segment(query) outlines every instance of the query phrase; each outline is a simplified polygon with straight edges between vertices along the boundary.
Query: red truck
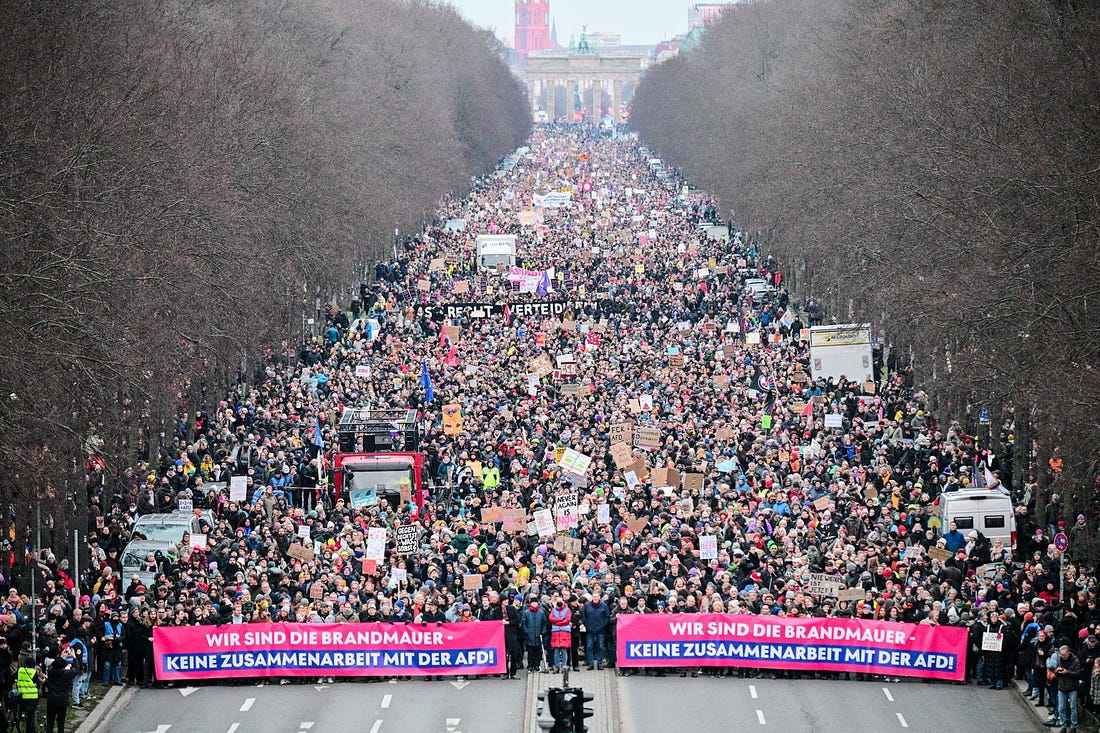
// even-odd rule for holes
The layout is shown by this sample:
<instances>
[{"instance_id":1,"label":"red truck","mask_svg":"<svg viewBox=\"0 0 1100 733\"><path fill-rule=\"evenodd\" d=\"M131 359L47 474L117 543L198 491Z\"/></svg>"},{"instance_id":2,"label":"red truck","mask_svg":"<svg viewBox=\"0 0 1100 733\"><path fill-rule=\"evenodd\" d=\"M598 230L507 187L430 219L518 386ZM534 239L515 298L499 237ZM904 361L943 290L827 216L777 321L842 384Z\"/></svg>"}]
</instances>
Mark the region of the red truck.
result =
<instances>
[{"instance_id":1,"label":"red truck","mask_svg":"<svg viewBox=\"0 0 1100 733\"><path fill-rule=\"evenodd\" d=\"M401 503L415 502L419 514L429 499L424 480L424 457L420 451L420 434L415 410L371 410L367 408L345 407L338 426L339 452L332 458L335 496L346 500L355 508L375 505L379 501L387 501L394 509Z\"/></svg>"}]
</instances>

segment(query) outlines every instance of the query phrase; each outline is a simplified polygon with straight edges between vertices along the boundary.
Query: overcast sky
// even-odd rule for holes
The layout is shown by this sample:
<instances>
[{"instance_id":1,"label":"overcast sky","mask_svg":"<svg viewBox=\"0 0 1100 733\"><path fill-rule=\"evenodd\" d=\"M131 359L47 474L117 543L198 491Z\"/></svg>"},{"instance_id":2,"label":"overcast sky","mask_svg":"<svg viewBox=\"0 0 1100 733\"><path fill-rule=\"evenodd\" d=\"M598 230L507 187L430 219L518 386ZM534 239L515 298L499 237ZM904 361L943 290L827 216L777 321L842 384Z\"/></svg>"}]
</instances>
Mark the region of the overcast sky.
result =
<instances>
[{"instance_id":1,"label":"overcast sky","mask_svg":"<svg viewBox=\"0 0 1100 733\"><path fill-rule=\"evenodd\" d=\"M589 32L619 33L626 44L653 44L688 30L688 8L699 0L550 0L550 17L557 22L558 40L563 46L568 45L571 33L579 38L582 25L587 25ZM515 0L446 0L477 25L491 28L511 47L514 35Z\"/></svg>"}]
</instances>

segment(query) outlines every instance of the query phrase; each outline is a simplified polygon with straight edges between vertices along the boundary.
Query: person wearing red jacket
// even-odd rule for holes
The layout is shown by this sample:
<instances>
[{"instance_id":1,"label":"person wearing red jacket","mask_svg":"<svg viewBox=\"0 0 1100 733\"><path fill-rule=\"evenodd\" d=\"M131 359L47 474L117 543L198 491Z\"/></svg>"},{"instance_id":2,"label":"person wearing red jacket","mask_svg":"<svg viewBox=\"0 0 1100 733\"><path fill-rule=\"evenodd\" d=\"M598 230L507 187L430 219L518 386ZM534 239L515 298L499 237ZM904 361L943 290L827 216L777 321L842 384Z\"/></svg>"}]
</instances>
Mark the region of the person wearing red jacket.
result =
<instances>
[{"instance_id":1,"label":"person wearing red jacket","mask_svg":"<svg viewBox=\"0 0 1100 733\"><path fill-rule=\"evenodd\" d=\"M553 651L552 671L556 672L564 670L569 667L569 652L572 642L572 613L570 609L560 597L556 597L549 615L549 621L551 629L551 647Z\"/></svg>"}]
</instances>

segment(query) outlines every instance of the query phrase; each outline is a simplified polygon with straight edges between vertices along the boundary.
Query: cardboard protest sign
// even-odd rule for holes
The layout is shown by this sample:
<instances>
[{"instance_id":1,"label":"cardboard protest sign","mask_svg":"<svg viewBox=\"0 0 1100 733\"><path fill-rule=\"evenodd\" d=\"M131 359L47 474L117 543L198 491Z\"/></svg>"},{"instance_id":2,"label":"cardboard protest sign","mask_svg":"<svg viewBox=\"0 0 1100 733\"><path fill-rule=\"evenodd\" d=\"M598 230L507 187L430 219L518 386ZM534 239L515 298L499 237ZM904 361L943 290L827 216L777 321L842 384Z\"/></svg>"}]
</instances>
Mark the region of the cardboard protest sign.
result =
<instances>
[{"instance_id":1,"label":"cardboard protest sign","mask_svg":"<svg viewBox=\"0 0 1100 733\"><path fill-rule=\"evenodd\" d=\"M630 518L625 521L629 529L636 535L640 534L645 529L648 524L648 517L642 516L643 517Z\"/></svg>"},{"instance_id":2,"label":"cardboard protest sign","mask_svg":"<svg viewBox=\"0 0 1100 733\"><path fill-rule=\"evenodd\" d=\"M562 385L562 393L571 396L580 396L589 393L585 385L578 383L569 383Z\"/></svg>"},{"instance_id":3,"label":"cardboard protest sign","mask_svg":"<svg viewBox=\"0 0 1100 733\"><path fill-rule=\"evenodd\" d=\"M547 354L541 354L540 356L530 361L528 367L529 372L536 374L540 378L544 377L550 374L554 371L554 367Z\"/></svg>"},{"instance_id":4,"label":"cardboard protest sign","mask_svg":"<svg viewBox=\"0 0 1100 733\"><path fill-rule=\"evenodd\" d=\"M842 589L838 592L837 597L838 602L848 601L853 602L861 600L865 598L866 593L863 588L859 587L860 588L848 588Z\"/></svg>"},{"instance_id":5,"label":"cardboard protest sign","mask_svg":"<svg viewBox=\"0 0 1100 733\"><path fill-rule=\"evenodd\" d=\"M634 440L634 446L641 448L651 450L659 448L661 444L661 431L655 428L637 427L635 431Z\"/></svg>"},{"instance_id":6,"label":"cardboard protest sign","mask_svg":"<svg viewBox=\"0 0 1100 733\"><path fill-rule=\"evenodd\" d=\"M620 443L611 446L611 454L617 468L622 469L627 469L633 465L633 455L629 446Z\"/></svg>"},{"instance_id":7,"label":"cardboard protest sign","mask_svg":"<svg viewBox=\"0 0 1100 733\"><path fill-rule=\"evenodd\" d=\"M672 368L676 368L681 369L684 367L685 363L683 354L675 354L669 356L669 366Z\"/></svg>"},{"instance_id":8,"label":"cardboard protest sign","mask_svg":"<svg viewBox=\"0 0 1100 733\"><path fill-rule=\"evenodd\" d=\"M230 501L246 501L247 497L247 476L233 476L230 480L230 491L229 495Z\"/></svg>"},{"instance_id":9,"label":"cardboard protest sign","mask_svg":"<svg viewBox=\"0 0 1100 733\"><path fill-rule=\"evenodd\" d=\"M904 555L904 559L911 561L920 560L924 554L924 548L919 545L911 545L906 547Z\"/></svg>"},{"instance_id":10,"label":"cardboard protest sign","mask_svg":"<svg viewBox=\"0 0 1100 733\"><path fill-rule=\"evenodd\" d=\"M461 403L452 403L443 406L442 411L443 428L446 435L452 436L456 436L460 434L464 427Z\"/></svg>"},{"instance_id":11,"label":"cardboard protest sign","mask_svg":"<svg viewBox=\"0 0 1100 733\"><path fill-rule=\"evenodd\" d=\"M564 535L556 535L554 542L554 549L561 552L576 553L582 552L582 542L580 539Z\"/></svg>"},{"instance_id":12,"label":"cardboard protest sign","mask_svg":"<svg viewBox=\"0 0 1100 733\"><path fill-rule=\"evenodd\" d=\"M315 554L312 549L298 544L291 544L286 553L291 557L308 563L313 561L315 557Z\"/></svg>"},{"instance_id":13,"label":"cardboard protest sign","mask_svg":"<svg viewBox=\"0 0 1100 733\"><path fill-rule=\"evenodd\" d=\"M408 504L412 499L412 487L410 481L402 479L399 483L399 499L402 504Z\"/></svg>"},{"instance_id":14,"label":"cardboard protest sign","mask_svg":"<svg viewBox=\"0 0 1100 733\"><path fill-rule=\"evenodd\" d=\"M727 358L733 358L736 353L736 345L732 343L724 343L722 347L723 355Z\"/></svg>"},{"instance_id":15,"label":"cardboard protest sign","mask_svg":"<svg viewBox=\"0 0 1100 733\"><path fill-rule=\"evenodd\" d=\"M954 556L951 552L945 549L937 547L931 547L926 551L929 558L943 562L950 560Z\"/></svg>"},{"instance_id":16,"label":"cardboard protest sign","mask_svg":"<svg viewBox=\"0 0 1100 733\"><path fill-rule=\"evenodd\" d=\"M454 294L465 294L469 293L469 283L464 280L459 280L454 282L453 289Z\"/></svg>"},{"instance_id":17,"label":"cardboard protest sign","mask_svg":"<svg viewBox=\"0 0 1100 733\"><path fill-rule=\"evenodd\" d=\"M644 480L649 477L649 468L646 460L644 456L636 456L632 466L633 471L639 480Z\"/></svg>"},{"instance_id":18,"label":"cardboard protest sign","mask_svg":"<svg viewBox=\"0 0 1100 733\"><path fill-rule=\"evenodd\" d=\"M525 511L521 508L506 508L501 511L502 530L507 531L522 531L527 525L528 520Z\"/></svg>"},{"instance_id":19,"label":"cardboard protest sign","mask_svg":"<svg viewBox=\"0 0 1100 733\"><path fill-rule=\"evenodd\" d=\"M441 257L430 260L429 265L429 271L432 272L441 271L445 269L446 265L446 258Z\"/></svg>"},{"instance_id":20,"label":"cardboard protest sign","mask_svg":"<svg viewBox=\"0 0 1100 733\"><path fill-rule=\"evenodd\" d=\"M460 340L461 336L460 327L456 325L444 325L444 332L447 338L453 343L457 344Z\"/></svg>"},{"instance_id":21,"label":"cardboard protest sign","mask_svg":"<svg viewBox=\"0 0 1100 733\"><path fill-rule=\"evenodd\" d=\"M313 600L318 600L323 598L327 589L324 584L318 581L310 585L309 597Z\"/></svg>"},{"instance_id":22,"label":"cardboard protest sign","mask_svg":"<svg viewBox=\"0 0 1100 733\"><path fill-rule=\"evenodd\" d=\"M718 548L717 537L714 535L702 535L699 537L700 543L700 560L717 560Z\"/></svg>"},{"instance_id":23,"label":"cardboard protest sign","mask_svg":"<svg viewBox=\"0 0 1100 733\"><path fill-rule=\"evenodd\" d=\"M688 490L694 490L701 491L703 488L704 478L703 474L697 473L687 473L684 477L684 488Z\"/></svg>"},{"instance_id":24,"label":"cardboard protest sign","mask_svg":"<svg viewBox=\"0 0 1100 733\"><path fill-rule=\"evenodd\" d=\"M662 467L655 467L652 471L652 485L655 487L662 487L671 485L668 480L669 469Z\"/></svg>"},{"instance_id":25,"label":"cardboard protest sign","mask_svg":"<svg viewBox=\"0 0 1100 733\"><path fill-rule=\"evenodd\" d=\"M404 555L412 554L417 551L419 544L420 527L415 524L406 524L398 526L396 533L396 553Z\"/></svg>"},{"instance_id":26,"label":"cardboard protest sign","mask_svg":"<svg viewBox=\"0 0 1100 733\"><path fill-rule=\"evenodd\" d=\"M730 426L721 426L716 430L715 437L719 440L730 440L736 438L736 433Z\"/></svg>"},{"instance_id":27,"label":"cardboard protest sign","mask_svg":"<svg viewBox=\"0 0 1100 733\"><path fill-rule=\"evenodd\" d=\"M486 524L490 523L503 522L503 516L501 508L497 506L486 506L481 509L481 522Z\"/></svg>"},{"instance_id":28,"label":"cardboard protest sign","mask_svg":"<svg viewBox=\"0 0 1100 733\"><path fill-rule=\"evenodd\" d=\"M430 280L423 278L417 280L416 286L418 290L422 292L426 292L430 291Z\"/></svg>"},{"instance_id":29,"label":"cardboard protest sign","mask_svg":"<svg viewBox=\"0 0 1100 733\"><path fill-rule=\"evenodd\" d=\"M483 574L463 574L463 590L480 590L483 586Z\"/></svg>"},{"instance_id":30,"label":"cardboard protest sign","mask_svg":"<svg viewBox=\"0 0 1100 733\"><path fill-rule=\"evenodd\" d=\"M832 502L831 498L827 496L823 496L813 501L813 507L819 511L823 511L829 509Z\"/></svg>"},{"instance_id":31,"label":"cardboard protest sign","mask_svg":"<svg viewBox=\"0 0 1100 733\"><path fill-rule=\"evenodd\" d=\"M612 445L619 443L625 444L629 443L633 434L634 426L633 421L626 421L611 424L608 432L609 440Z\"/></svg>"}]
</instances>

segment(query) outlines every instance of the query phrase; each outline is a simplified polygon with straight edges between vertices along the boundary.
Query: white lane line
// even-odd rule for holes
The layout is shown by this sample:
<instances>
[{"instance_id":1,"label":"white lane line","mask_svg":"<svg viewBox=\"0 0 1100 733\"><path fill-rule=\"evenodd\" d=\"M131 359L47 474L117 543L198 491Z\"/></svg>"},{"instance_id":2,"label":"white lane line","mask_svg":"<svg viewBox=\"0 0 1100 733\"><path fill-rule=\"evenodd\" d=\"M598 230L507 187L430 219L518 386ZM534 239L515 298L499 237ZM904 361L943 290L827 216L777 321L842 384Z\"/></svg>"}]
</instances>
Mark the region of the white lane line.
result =
<instances>
[{"instance_id":1,"label":"white lane line","mask_svg":"<svg viewBox=\"0 0 1100 733\"><path fill-rule=\"evenodd\" d=\"M891 693L887 687L883 687L882 690L886 699L890 702L895 702L894 698Z\"/></svg>"},{"instance_id":2,"label":"white lane line","mask_svg":"<svg viewBox=\"0 0 1100 733\"><path fill-rule=\"evenodd\" d=\"M765 717L763 711L759 709L755 710L760 725L766 725Z\"/></svg>"},{"instance_id":3,"label":"white lane line","mask_svg":"<svg viewBox=\"0 0 1100 733\"><path fill-rule=\"evenodd\" d=\"M392 694L386 694L383 698L381 704L381 709L386 709L390 706L392 699Z\"/></svg>"},{"instance_id":4,"label":"white lane line","mask_svg":"<svg viewBox=\"0 0 1100 733\"><path fill-rule=\"evenodd\" d=\"M234 722L230 727L227 732L228 733L236 733L240 725L240 723L238 722Z\"/></svg>"},{"instance_id":5,"label":"white lane line","mask_svg":"<svg viewBox=\"0 0 1100 733\"><path fill-rule=\"evenodd\" d=\"M240 708L240 712L245 712L249 711L254 704L257 698L247 698L244 702Z\"/></svg>"},{"instance_id":6,"label":"white lane line","mask_svg":"<svg viewBox=\"0 0 1100 733\"><path fill-rule=\"evenodd\" d=\"M304 721L300 723L300 730L308 730L312 729L315 724L315 721Z\"/></svg>"},{"instance_id":7,"label":"white lane line","mask_svg":"<svg viewBox=\"0 0 1100 733\"><path fill-rule=\"evenodd\" d=\"M378 733L382 725L383 720L381 719L376 720L371 729L370 733Z\"/></svg>"},{"instance_id":8,"label":"white lane line","mask_svg":"<svg viewBox=\"0 0 1100 733\"><path fill-rule=\"evenodd\" d=\"M758 695L757 690L755 685L749 685L748 688L751 699L758 699Z\"/></svg>"},{"instance_id":9,"label":"white lane line","mask_svg":"<svg viewBox=\"0 0 1100 733\"><path fill-rule=\"evenodd\" d=\"M908 728L909 725L903 715L899 712L900 713L896 713L897 718L902 728Z\"/></svg>"}]
</instances>

